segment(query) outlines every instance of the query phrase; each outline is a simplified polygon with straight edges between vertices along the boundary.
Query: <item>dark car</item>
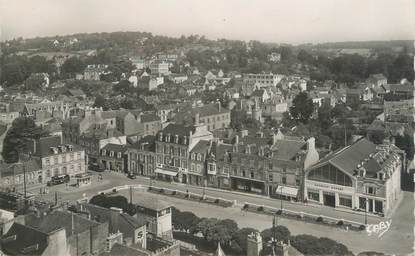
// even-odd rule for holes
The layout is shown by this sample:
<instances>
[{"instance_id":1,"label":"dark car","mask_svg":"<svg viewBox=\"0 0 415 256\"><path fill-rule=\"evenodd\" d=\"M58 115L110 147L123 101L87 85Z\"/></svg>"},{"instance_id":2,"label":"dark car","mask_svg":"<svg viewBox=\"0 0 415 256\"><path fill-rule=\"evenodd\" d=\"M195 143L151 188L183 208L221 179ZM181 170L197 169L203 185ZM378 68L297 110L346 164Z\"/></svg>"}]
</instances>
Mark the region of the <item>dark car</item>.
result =
<instances>
[{"instance_id":1,"label":"dark car","mask_svg":"<svg viewBox=\"0 0 415 256\"><path fill-rule=\"evenodd\" d=\"M133 173L128 173L128 176L127 177L131 179L136 179L136 175Z\"/></svg>"}]
</instances>

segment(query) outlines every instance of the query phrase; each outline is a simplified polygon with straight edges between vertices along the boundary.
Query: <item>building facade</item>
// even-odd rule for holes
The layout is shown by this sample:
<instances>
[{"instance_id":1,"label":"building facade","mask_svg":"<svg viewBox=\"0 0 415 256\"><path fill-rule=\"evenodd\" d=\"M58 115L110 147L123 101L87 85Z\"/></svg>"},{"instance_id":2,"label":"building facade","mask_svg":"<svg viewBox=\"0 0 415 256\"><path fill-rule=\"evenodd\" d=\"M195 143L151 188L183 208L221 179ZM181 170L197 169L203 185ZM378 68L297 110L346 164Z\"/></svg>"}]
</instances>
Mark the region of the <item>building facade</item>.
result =
<instances>
[{"instance_id":1,"label":"building facade","mask_svg":"<svg viewBox=\"0 0 415 256\"><path fill-rule=\"evenodd\" d=\"M304 196L308 201L336 208L343 208L383 215L388 214L397 202L401 194L400 180L401 176L402 163L401 156L396 151L394 146L390 144L376 145L365 139L361 139L353 144L330 154L314 165L307 170L305 178L305 185Z\"/></svg>"}]
</instances>

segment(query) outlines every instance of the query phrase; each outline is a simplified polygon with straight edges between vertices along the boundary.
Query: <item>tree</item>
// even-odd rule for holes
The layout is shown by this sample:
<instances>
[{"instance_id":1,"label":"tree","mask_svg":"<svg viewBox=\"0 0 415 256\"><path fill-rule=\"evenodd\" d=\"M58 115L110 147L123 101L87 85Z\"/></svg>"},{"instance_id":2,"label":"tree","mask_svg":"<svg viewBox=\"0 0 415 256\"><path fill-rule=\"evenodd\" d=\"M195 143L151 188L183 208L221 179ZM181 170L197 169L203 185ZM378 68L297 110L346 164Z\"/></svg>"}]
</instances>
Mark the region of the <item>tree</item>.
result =
<instances>
[{"instance_id":1,"label":"tree","mask_svg":"<svg viewBox=\"0 0 415 256\"><path fill-rule=\"evenodd\" d=\"M414 148L414 137L406 133L403 136L401 135L396 136L395 139L395 145L406 152L406 158L409 160L413 160L415 151Z\"/></svg>"},{"instance_id":2,"label":"tree","mask_svg":"<svg viewBox=\"0 0 415 256\"><path fill-rule=\"evenodd\" d=\"M105 106L106 100L102 95L97 95L94 102L94 107L100 108L101 107L103 108Z\"/></svg>"},{"instance_id":3,"label":"tree","mask_svg":"<svg viewBox=\"0 0 415 256\"><path fill-rule=\"evenodd\" d=\"M80 59L80 58L74 56L69 58L64 62L64 63L61 68L61 72L65 74L72 75L74 74L83 72L86 66L85 62Z\"/></svg>"},{"instance_id":4,"label":"tree","mask_svg":"<svg viewBox=\"0 0 415 256\"><path fill-rule=\"evenodd\" d=\"M298 54L297 57L298 60L305 63L312 64L314 60L313 56L306 51L307 50L301 49Z\"/></svg>"},{"instance_id":5,"label":"tree","mask_svg":"<svg viewBox=\"0 0 415 256\"><path fill-rule=\"evenodd\" d=\"M121 80L121 81L114 85L113 87L113 91L119 94L125 95L126 94L130 91L131 87L131 83L127 80Z\"/></svg>"},{"instance_id":6,"label":"tree","mask_svg":"<svg viewBox=\"0 0 415 256\"><path fill-rule=\"evenodd\" d=\"M26 78L24 67L22 67L19 63L15 62L16 63L8 63L3 65L2 69L2 73L1 82L5 82L7 86L10 86L22 83Z\"/></svg>"},{"instance_id":7,"label":"tree","mask_svg":"<svg viewBox=\"0 0 415 256\"><path fill-rule=\"evenodd\" d=\"M216 245L218 241L219 242L224 245L229 245L230 241L232 240L233 236L238 229L238 225L237 224L234 220L229 219L225 219L220 221L213 227L213 228L208 231L208 238L207 236L208 241L213 241Z\"/></svg>"},{"instance_id":8,"label":"tree","mask_svg":"<svg viewBox=\"0 0 415 256\"><path fill-rule=\"evenodd\" d=\"M42 73L37 73L35 74L31 74L27 79L25 82L25 88L28 90L36 91L39 90L44 90L45 88L46 83L46 79Z\"/></svg>"},{"instance_id":9,"label":"tree","mask_svg":"<svg viewBox=\"0 0 415 256\"><path fill-rule=\"evenodd\" d=\"M251 228L247 227L249 228L243 228L234 233L233 237L233 241L235 241L238 245L241 250L241 254L244 253L246 253L247 247L247 241L248 235L252 234L250 233L259 232L255 229Z\"/></svg>"},{"instance_id":10,"label":"tree","mask_svg":"<svg viewBox=\"0 0 415 256\"><path fill-rule=\"evenodd\" d=\"M190 228L196 225L200 222L200 218L195 215L194 213L186 211L187 212L182 212L175 208L174 209L172 215L172 221L175 228L179 230L184 230L185 232L189 232Z\"/></svg>"},{"instance_id":11,"label":"tree","mask_svg":"<svg viewBox=\"0 0 415 256\"><path fill-rule=\"evenodd\" d=\"M262 231L261 234L263 241L267 243L268 242L273 238L275 231L275 237L277 241L284 241L286 244L291 234L289 230L284 226L278 225L274 228L269 228Z\"/></svg>"},{"instance_id":12,"label":"tree","mask_svg":"<svg viewBox=\"0 0 415 256\"><path fill-rule=\"evenodd\" d=\"M190 232L190 233L195 234L199 233L200 232L206 240L207 240L209 232L216 226L219 221L218 219L214 218L202 218L196 226L191 227Z\"/></svg>"},{"instance_id":13,"label":"tree","mask_svg":"<svg viewBox=\"0 0 415 256\"><path fill-rule=\"evenodd\" d=\"M291 244L299 251L305 255L350 255L350 252L346 246L331 239L327 238L318 238L314 236L310 235L299 235L291 237Z\"/></svg>"},{"instance_id":14,"label":"tree","mask_svg":"<svg viewBox=\"0 0 415 256\"><path fill-rule=\"evenodd\" d=\"M324 103L321 107L318 108L318 123L320 127L321 130L324 131L328 129L332 124L332 119L331 115L332 111L332 107L328 103Z\"/></svg>"},{"instance_id":15,"label":"tree","mask_svg":"<svg viewBox=\"0 0 415 256\"><path fill-rule=\"evenodd\" d=\"M280 46L281 61L286 63L291 61L292 60L294 56L292 50L292 48L288 46L282 46L281 48Z\"/></svg>"},{"instance_id":16,"label":"tree","mask_svg":"<svg viewBox=\"0 0 415 256\"><path fill-rule=\"evenodd\" d=\"M19 153L27 151L27 143L32 139L39 139L40 137L44 137L50 135L40 127L36 125L33 119L26 117L19 117L14 120L11 127L8 131L4 140L3 144L3 148L2 155L6 163L13 163L19 161Z\"/></svg>"},{"instance_id":17,"label":"tree","mask_svg":"<svg viewBox=\"0 0 415 256\"><path fill-rule=\"evenodd\" d=\"M314 105L312 99L307 96L309 95L305 92L299 92L301 93L297 94L293 101L293 105L290 108L290 113L293 118L294 119L298 121L306 124L313 113L314 109Z\"/></svg>"}]
</instances>

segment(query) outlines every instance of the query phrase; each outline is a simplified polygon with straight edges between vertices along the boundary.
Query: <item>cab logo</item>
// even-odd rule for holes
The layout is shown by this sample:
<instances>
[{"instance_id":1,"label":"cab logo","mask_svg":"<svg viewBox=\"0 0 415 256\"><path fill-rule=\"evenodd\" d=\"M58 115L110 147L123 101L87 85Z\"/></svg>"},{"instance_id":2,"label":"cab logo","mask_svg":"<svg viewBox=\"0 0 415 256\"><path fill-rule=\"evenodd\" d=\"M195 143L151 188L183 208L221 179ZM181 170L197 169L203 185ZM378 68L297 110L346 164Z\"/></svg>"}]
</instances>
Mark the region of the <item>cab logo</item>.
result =
<instances>
[{"instance_id":1,"label":"cab logo","mask_svg":"<svg viewBox=\"0 0 415 256\"><path fill-rule=\"evenodd\" d=\"M366 230L369 236L373 235L377 235L378 238L382 237L389 229L391 225L392 221L393 220L387 220L389 221L380 222L377 224L368 224L366 228Z\"/></svg>"}]
</instances>

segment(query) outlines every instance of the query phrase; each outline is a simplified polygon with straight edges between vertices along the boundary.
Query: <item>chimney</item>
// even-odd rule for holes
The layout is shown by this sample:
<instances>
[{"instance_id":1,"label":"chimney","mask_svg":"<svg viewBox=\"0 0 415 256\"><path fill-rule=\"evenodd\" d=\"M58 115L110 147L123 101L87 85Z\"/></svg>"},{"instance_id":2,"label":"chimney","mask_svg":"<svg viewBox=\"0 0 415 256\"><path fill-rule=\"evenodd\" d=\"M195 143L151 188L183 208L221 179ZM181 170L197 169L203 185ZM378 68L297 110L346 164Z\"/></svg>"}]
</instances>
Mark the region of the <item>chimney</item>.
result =
<instances>
[{"instance_id":1,"label":"chimney","mask_svg":"<svg viewBox=\"0 0 415 256\"><path fill-rule=\"evenodd\" d=\"M194 125L196 126L200 124L200 114L198 113L196 113L194 119Z\"/></svg>"},{"instance_id":2,"label":"chimney","mask_svg":"<svg viewBox=\"0 0 415 256\"><path fill-rule=\"evenodd\" d=\"M234 143L235 145L239 144L239 137L237 134L234 139Z\"/></svg>"},{"instance_id":3,"label":"chimney","mask_svg":"<svg viewBox=\"0 0 415 256\"><path fill-rule=\"evenodd\" d=\"M307 141L307 150L309 151L315 149L315 139L314 137L310 137Z\"/></svg>"},{"instance_id":4,"label":"chimney","mask_svg":"<svg viewBox=\"0 0 415 256\"><path fill-rule=\"evenodd\" d=\"M218 107L218 112L221 112L221 103L219 101L216 103Z\"/></svg>"}]
</instances>

